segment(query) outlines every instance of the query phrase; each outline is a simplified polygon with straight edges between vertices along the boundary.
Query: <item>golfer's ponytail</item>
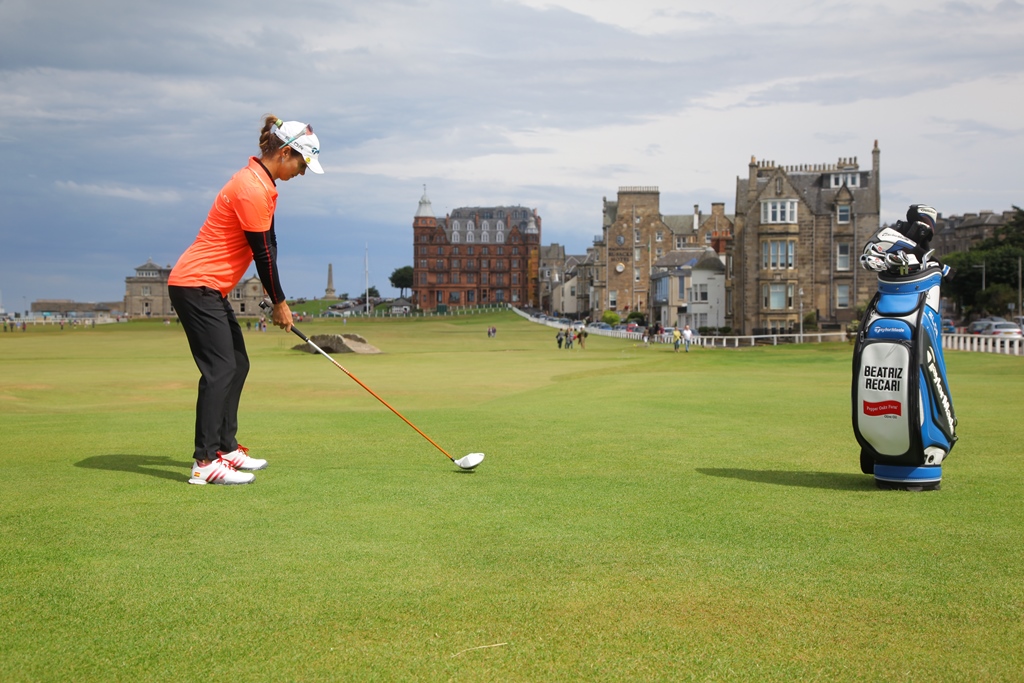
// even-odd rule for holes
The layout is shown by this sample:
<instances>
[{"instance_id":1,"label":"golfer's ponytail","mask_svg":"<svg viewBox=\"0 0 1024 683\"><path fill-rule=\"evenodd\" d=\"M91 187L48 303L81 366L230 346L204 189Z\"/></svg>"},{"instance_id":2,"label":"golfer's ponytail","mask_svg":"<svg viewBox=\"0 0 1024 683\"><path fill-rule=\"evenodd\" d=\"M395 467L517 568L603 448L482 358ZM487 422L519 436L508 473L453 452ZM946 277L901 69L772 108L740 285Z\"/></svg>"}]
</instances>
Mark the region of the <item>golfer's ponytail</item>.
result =
<instances>
[{"instance_id":1,"label":"golfer's ponytail","mask_svg":"<svg viewBox=\"0 0 1024 683\"><path fill-rule=\"evenodd\" d=\"M260 149L263 157L268 157L275 151L281 147L281 140L276 137L271 131L274 126L279 126L283 123L275 114L266 114L263 118L264 121L259 140Z\"/></svg>"}]
</instances>

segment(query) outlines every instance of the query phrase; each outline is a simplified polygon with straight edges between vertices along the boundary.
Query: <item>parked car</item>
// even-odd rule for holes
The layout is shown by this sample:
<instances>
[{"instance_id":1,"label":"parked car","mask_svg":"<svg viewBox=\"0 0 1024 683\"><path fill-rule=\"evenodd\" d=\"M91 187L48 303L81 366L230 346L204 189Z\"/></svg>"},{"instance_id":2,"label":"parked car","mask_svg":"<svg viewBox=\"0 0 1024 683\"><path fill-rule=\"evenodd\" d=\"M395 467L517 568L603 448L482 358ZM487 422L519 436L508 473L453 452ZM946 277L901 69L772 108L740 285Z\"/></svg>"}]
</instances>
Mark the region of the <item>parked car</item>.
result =
<instances>
[{"instance_id":1,"label":"parked car","mask_svg":"<svg viewBox=\"0 0 1024 683\"><path fill-rule=\"evenodd\" d=\"M990 318L981 318L981 319L974 321L968 326L967 331L968 334L979 334L981 330L991 322L997 322Z\"/></svg>"},{"instance_id":2,"label":"parked car","mask_svg":"<svg viewBox=\"0 0 1024 683\"><path fill-rule=\"evenodd\" d=\"M586 326L590 329L596 329L611 330L612 326L607 323L601 321L593 322Z\"/></svg>"},{"instance_id":3,"label":"parked car","mask_svg":"<svg viewBox=\"0 0 1024 683\"><path fill-rule=\"evenodd\" d=\"M990 322L980 330L980 335L991 336L996 336L1000 338L1017 339L1024 337L1020 326L1015 323L1009 322Z\"/></svg>"},{"instance_id":4,"label":"parked car","mask_svg":"<svg viewBox=\"0 0 1024 683\"><path fill-rule=\"evenodd\" d=\"M943 333L956 333L956 327L951 319L943 319L941 322L941 328Z\"/></svg>"}]
</instances>

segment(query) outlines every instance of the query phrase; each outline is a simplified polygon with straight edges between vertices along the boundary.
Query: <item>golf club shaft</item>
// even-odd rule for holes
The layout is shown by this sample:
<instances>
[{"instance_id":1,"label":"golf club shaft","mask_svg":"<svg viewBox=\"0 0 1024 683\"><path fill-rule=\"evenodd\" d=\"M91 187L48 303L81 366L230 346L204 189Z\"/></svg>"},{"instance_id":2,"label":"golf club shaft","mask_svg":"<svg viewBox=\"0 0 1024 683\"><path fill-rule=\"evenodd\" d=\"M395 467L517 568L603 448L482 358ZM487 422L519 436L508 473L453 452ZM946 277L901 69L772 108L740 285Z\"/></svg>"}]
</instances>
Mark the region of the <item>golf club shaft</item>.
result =
<instances>
[{"instance_id":1,"label":"golf club shaft","mask_svg":"<svg viewBox=\"0 0 1024 683\"><path fill-rule=\"evenodd\" d=\"M390 410L447 457L451 461L456 462L450 454L400 413L366 385L340 364L331 356L324 351L293 325L291 329L296 335L318 352L329 360L339 369L359 385Z\"/></svg>"}]
</instances>

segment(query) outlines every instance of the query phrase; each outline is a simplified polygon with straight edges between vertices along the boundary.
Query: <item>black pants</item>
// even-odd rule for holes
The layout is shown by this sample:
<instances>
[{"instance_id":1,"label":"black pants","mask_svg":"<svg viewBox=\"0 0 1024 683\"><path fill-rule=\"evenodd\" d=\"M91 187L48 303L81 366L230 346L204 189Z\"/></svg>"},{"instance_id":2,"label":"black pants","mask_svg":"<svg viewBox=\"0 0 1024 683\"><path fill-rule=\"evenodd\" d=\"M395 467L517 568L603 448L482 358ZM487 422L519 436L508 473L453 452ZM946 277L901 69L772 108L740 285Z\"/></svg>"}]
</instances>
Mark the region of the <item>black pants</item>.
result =
<instances>
[{"instance_id":1,"label":"black pants","mask_svg":"<svg viewBox=\"0 0 1024 683\"><path fill-rule=\"evenodd\" d=\"M169 297L185 331L196 364L201 373L196 408L195 439L195 460L215 460L218 452L230 452L237 449L237 413L241 393L249 368L243 335L230 304L217 290L205 287L196 288L169 286Z\"/></svg>"}]
</instances>

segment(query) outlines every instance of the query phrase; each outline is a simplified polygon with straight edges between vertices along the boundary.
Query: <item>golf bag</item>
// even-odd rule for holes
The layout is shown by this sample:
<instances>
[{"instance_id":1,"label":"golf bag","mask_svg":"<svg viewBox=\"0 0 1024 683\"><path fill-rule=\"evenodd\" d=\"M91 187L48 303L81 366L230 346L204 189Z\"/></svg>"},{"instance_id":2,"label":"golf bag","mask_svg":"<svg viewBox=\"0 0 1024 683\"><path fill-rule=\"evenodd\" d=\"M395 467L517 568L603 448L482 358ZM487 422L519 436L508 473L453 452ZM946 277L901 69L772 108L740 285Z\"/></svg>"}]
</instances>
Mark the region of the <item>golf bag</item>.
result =
<instances>
[{"instance_id":1,"label":"golf bag","mask_svg":"<svg viewBox=\"0 0 1024 683\"><path fill-rule=\"evenodd\" d=\"M951 270L930 259L931 252L926 252L927 238L922 245L906 237L907 225L900 220L895 228L883 228L869 243L860 259L867 269L878 271L878 290L870 302L859 327L853 361L852 413L854 433L861 448L861 470L874 476L878 487L928 491L940 487L943 461L956 442L956 420L947 383L938 310L940 282ZM885 263L884 270L879 268L878 258Z\"/></svg>"}]
</instances>

